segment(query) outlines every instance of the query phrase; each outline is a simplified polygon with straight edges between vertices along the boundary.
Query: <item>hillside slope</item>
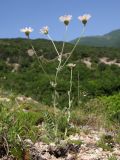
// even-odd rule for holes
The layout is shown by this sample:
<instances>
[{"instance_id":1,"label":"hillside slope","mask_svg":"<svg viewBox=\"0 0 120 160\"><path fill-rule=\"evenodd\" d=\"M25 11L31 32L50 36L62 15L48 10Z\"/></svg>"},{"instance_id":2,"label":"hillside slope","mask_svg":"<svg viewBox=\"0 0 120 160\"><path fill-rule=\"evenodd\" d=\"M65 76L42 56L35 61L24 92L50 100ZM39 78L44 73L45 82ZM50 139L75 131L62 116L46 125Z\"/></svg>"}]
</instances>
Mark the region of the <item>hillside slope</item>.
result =
<instances>
[{"instance_id":1,"label":"hillside slope","mask_svg":"<svg viewBox=\"0 0 120 160\"><path fill-rule=\"evenodd\" d=\"M50 41L42 39L32 40L29 41L25 39L21 39L0 39L0 82L1 88L14 91L16 94L20 94L31 97L39 101L47 104L51 104L51 98L52 90L49 79L43 72L39 65L35 55L31 56L30 54L32 53L31 46L30 44L32 43L36 50L39 58L40 58L43 65L52 82L54 79L56 68L58 63L57 56L53 47ZM115 93L120 91L120 69L119 65L120 61L120 48L92 47L78 46L69 61L76 64L73 75L73 97L77 97L78 71L80 76L80 84L81 100L85 102L88 99L92 97L107 95L111 95ZM59 75L58 81L59 85L56 91L61 95L59 98L59 103L63 105L62 107L66 105L67 91L69 88L70 71L66 66ZM65 62L65 60L69 54L69 53L73 47L73 45L69 43L66 43L63 58ZM60 52L62 42L56 42L57 47ZM88 97L84 97L84 93L87 93ZM77 102L77 98L75 98L75 106Z\"/></svg>"},{"instance_id":2,"label":"hillside slope","mask_svg":"<svg viewBox=\"0 0 120 160\"><path fill-rule=\"evenodd\" d=\"M120 47L120 29L116 30L115 30L107 34L100 36L90 36L81 38L81 40L79 44L83 45L92 46L107 47ZM72 41L71 42L71 43L75 43L77 39L76 39Z\"/></svg>"}]
</instances>

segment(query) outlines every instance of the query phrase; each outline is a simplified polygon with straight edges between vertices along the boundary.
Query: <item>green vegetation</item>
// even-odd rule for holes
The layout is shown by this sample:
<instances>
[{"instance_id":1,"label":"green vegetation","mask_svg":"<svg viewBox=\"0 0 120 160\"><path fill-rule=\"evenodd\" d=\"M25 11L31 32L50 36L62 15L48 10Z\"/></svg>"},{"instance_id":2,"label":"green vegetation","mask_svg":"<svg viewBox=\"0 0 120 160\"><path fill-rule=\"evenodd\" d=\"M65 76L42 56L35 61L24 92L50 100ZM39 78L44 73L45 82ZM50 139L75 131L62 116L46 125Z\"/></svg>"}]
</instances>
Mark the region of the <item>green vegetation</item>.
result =
<instances>
[{"instance_id":1,"label":"green vegetation","mask_svg":"<svg viewBox=\"0 0 120 160\"><path fill-rule=\"evenodd\" d=\"M116 160L118 159L114 156L112 156L107 160Z\"/></svg>"},{"instance_id":2,"label":"green vegetation","mask_svg":"<svg viewBox=\"0 0 120 160\"><path fill-rule=\"evenodd\" d=\"M112 136L110 135L103 135L100 140L99 140L97 145L104 150L112 151L112 149L114 146L114 141Z\"/></svg>"},{"instance_id":3,"label":"green vegetation","mask_svg":"<svg viewBox=\"0 0 120 160\"><path fill-rule=\"evenodd\" d=\"M10 98L10 102L5 102L0 104L0 146L6 153L6 151L13 155L19 159L23 155L23 151L27 148L23 141L26 139L30 139L34 142L40 140L48 144L54 141L56 137L54 130L53 131L56 121L54 115L52 100L53 87L50 84L49 77L51 81L54 81L55 71L57 65L56 58L56 54L49 40L40 40L12 39L4 39L0 41L0 79L1 89L8 92L7 96L4 92L0 92L0 97L6 97ZM116 65L107 65L103 63L100 63L100 58L107 57L111 60L117 59L118 63L120 60L120 48L106 48L78 46L69 61L76 64L73 74L72 97L72 101L70 123L68 124L66 116L66 108L68 108L68 95L70 75L70 70L66 66L60 73L58 77L58 84L56 88L58 95L56 96L57 100L57 110L56 112L58 129L57 138L57 143L61 139L65 139L65 129L67 128L67 136L80 132L79 125L91 125L99 128L104 127L110 130L119 130L120 118L120 68ZM31 41L34 46L40 59L43 64L48 75L44 74L34 54L32 57L28 55L28 50L31 49ZM104 149L110 150L113 148L105 143L109 143L109 138L104 135L98 145ZM16 101L18 95L23 95L27 97L32 97L33 99L38 101L38 103L30 102L32 103ZM87 67L81 60L87 57L91 58L92 65L91 68ZM68 53L73 46L72 44L67 43L65 47L65 53ZM63 42L56 42L59 51ZM16 70L14 66L16 63L20 66ZM120 139L118 135L116 139L117 144ZM79 80L79 96L78 93L78 78ZM62 55L65 61L66 54ZM82 142L73 142L79 144ZM14 92L14 96L10 94ZM79 79L78 76L78 71L79 73Z\"/></svg>"},{"instance_id":4,"label":"green vegetation","mask_svg":"<svg viewBox=\"0 0 120 160\"><path fill-rule=\"evenodd\" d=\"M26 96L30 96L39 101L46 104L51 105L51 93L53 92L49 81L47 77L43 72L38 64L37 60L35 56L31 57L27 54L28 49L31 49L29 41L24 39L6 39L4 40L0 40L0 83L2 88L6 90L11 90L19 94L19 93ZM120 60L120 49L110 48L81 47L77 47L70 60L76 64L73 75L73 97L77 97L77 90L78 70L80 77L80 92L86 92L88 96L87 97L81 96L81 100L85 101L90 98L93 97L105 95L111 95L119 91L120 87L120 67L113 65L109 66L104 64L99 63L99 57L107 57L110 59L115 59ZM41 59L44 66L49 76L52 81L54 79L55 69L57 65L55 60L56 54L49 40L32 40L33 46L34 44L36 51L37 49L38 56L42 56L45 57ZM70 69L66 68L59 74L57 91L61 95L59 98L59 103L62 108L66 105L66 96L67 96L66 92L69 87L69 70ZM86 57L91 57L92 65L93 63L92 69L86 67L86 65L80 61L82 59ZM21 64L17 72L13 72L13 67L5 63L9 57L9 63L12 64L16 63ZM65 48L65 54L72 48L72 44L67 44ZM62 43L56 42L58 49L60 49ZM75 106L77 103L77 98L74 98Z\"/></svg>"},{"instance_id":5,"label":"green vegetation","mask_svg":"<svg viewBox=\"0 0 120 160\"><path fill-rule=\"evenodd\" d=\"M0 110L0 148L5 150L4 151L6 155L6 150L10 154L21 160L25 150L29 149L29 146L24 142L28 139L32 141L32 142L41 141L45 142L47 144L51 143L56 138L53 131L54 123L53 108L39 103L34 102L33 100L29 101L24 100L20 101L15 95L9 93L11 92L5 93L2 91L0 94L11 100L7 102L5 99L2 103L1 101ZM109 115L110 110L107 109L107 101L108 97L104 97L96 99L93 99L87 102L84 106L73 108L71 111L71 117L69 127L66 121L65 112L57 109L57 119L58 127L57 142L59 145L59 140L65 138L64 133L67 126L68 130L67 136L72 135L76 133L80 134L80 130L79 126L90 125L98 127L98 128L103 127L108 128L106 129L119 132L119 125L117 121L112 122L115 119L111 119L111 115ZM108 135L104 135L99 142L98 146L103 148L105 150L112 150L113 138ZM83 143L80 141L71 141L71 140L67 142L75 144L80 145ZM118 134L115 139L115 142L119 143L120 139ZM108 102L112 104L114 95ZM106 101L106 105L102 102L102 101ZM120 102L119 99L116 101ZM120 95L115 95L118 96Z\"/></svg>"},{"instance_id":6,"label":"green vegetation","mask_svg":"<svg viewBox=\"0 0 120 160\"><path fill-rule=\"evenodd\" d=\"M16 158L21 159L20 157L22 157L24 146L23 141L25 139L30 139L34 142L38 139L39 133L39 131L36 125L36 123L38 120L42 115L42 113L40 112L25 112L23 111L24 105L17 105L13 99L10 103L6 104L5 103L0 105L0 141L1 145L0 146L3 151L4 149L4 156L7 153L15 156ZM33 103L32 106L33 108ZM30 105L29 103L28 105Z\"/></svg>"}]
</instances>

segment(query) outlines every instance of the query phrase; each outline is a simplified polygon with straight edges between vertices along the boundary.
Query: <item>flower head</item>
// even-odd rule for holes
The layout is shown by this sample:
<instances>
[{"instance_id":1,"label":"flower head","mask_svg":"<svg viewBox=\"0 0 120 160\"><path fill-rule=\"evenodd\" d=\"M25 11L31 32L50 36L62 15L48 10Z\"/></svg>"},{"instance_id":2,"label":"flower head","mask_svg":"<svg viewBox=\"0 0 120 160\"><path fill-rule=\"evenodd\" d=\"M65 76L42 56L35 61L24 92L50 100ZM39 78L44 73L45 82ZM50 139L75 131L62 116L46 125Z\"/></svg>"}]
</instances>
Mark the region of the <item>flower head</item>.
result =
<instances>
[{"instance_id":1,"label":"flower head","mask_svg":"<svg viewBox=\"0 0 120 160\"><path fill-rule=\"evenodd\" d=\"M72 19L72 15L63 15L65 16L60 16L59 19L62 23L63 21L66 26L67 26L71 20Z\"/></svg>"},{"instance_id":2,"label":"flower head","mask_svg":"<svg viewBox=\"0 0 120 160\"><path fill-rule=\"evenodd\" d=\"M25 33L25 35L29 38L30 33L34 31L33 30L31 27L26 27L20 30L21 32Z\"/></svg>"},{"instance_id":3,"label":"flower head","mask_svg":"<svg viewBox=\"0 0 120 160\"><path fill-rule=\"evenodd\" d=\"M79 16L78 18L85 26L87 22L91 17L91 15L89 14L84 14L83 16Z\"/></svg>"},{"instance_id":4,"label":"flower head","mask_svg":"<svg viewBox=\"0 0 120 160\"><path fill-rule=\"evenodd\" d=\"M49 30L48 26L46 26L40 29L40 33L47 35Z\"/></svg>"},{"instance_id":5,"label":"flower head","mask_svg":"<svg viewBox=\"0 0 120 160\"><path fill-rule=\"evenodd\" d=\"M67 67L71 68L71 69L75 67L76 65L77 64L70 63L66 65L68 66Z\"/></svg>"}]
</instances>

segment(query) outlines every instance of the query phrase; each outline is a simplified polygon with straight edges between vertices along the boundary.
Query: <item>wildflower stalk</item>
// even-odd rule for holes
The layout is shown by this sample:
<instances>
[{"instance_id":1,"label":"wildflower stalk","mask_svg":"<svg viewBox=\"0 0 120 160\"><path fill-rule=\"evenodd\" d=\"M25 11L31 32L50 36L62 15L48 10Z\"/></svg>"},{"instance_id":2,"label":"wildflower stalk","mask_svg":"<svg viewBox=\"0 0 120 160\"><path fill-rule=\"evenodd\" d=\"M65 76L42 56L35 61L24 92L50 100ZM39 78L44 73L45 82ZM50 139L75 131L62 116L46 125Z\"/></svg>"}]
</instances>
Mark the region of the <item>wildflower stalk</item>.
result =
<instances>
[{"instance_id":1,"label":"wildflower stalk","mask_svg":"<svg viewBox=\"0 0 120 160\"><path fill-rule=\"evenodd\" d=\"M56 70L55 78L54 83L55 84L54 91L54 98L53 102L54 108L54 112L56 124L55 134L57 137L57 132L58 128L57 121L56 112L57 98L57 93L56 89L57 85L57 81L58 75L61 69L62 57L62 51L61 53L58 57L58 62L59 62L57 67Z\"/></svg>"},{"instance_id":2,"label":"wildflower stalk","mask_svg":"<svg viewBox=\"0 0 120 160\"><path fill-rule=\"evenodd\" d=\"M76 43L71 52L71 55L73 53L76 47L83 36L83 35L85 31L85 27L84 25L82 33L81 34L81 35L76 42Z\"/></svg>"},{"instance_id":3,"label":"wildflower stalk","mask_svg":"<svg viewBox=\"0 0 120 160\"><path fill-rule=\"evenodd\" d=\"M68 93L68 104L67 117L67 124L69 124L71 115L71 111L69 110L71 110L72 102L71 96L72 88L73 80L72 82L73 76L73 67L69 68L71 69L70 80L70 87ZM64 136L66 137L68 130L68 128L66 127Z\"/></svg>"},{"instance_id":4,"label":"wildflower stalk","mask_svg":"<svg viewBox=\"0 0 120 160\"><path fill-rule=\"evenodd\" d=\"M58 75L61 69L62 55L63 54L59 55L58 60L59 61L58 66L56 69L56 71L54 83L55 84L54 91L54 98L53 102L54 108L54 112L56 124L55 127L56 125L55 130L55 136L57 136L57 132L58 128L57 121L56 113L57 99L57 93L56 89L57 85L57 81Z\"/></svg>"},{"instance_id":5,"label":"wildflower stalk","mask_svg":"<svg viewBox=\"0 0 120 160\"><path fill-rule=\"evenodd\" d=\"M61 70L66 64L74 51L79 42L81 38L84 33L85 29L85 27L84 27L80 37L77 41L72 50L70 53L70 54L67 59L62 66L62 57L64 50L65 44L65 40L63 43L61 53L59 53L56 46L54 42L50 36L51 35L47 34L48 37L51 41L53 45L58 56L58 62L59 62L57 67L56 70L55 78L54 83L54 98L53 96L54 100L53 98L54 113L56 123L55 126L55 135L57 138L58 127L57 123L56 119L57 121L56 113L57 97L56 98L57 94L56 88L57 84L57 81L58 75ZM68 105L67 118L67 123L69 124L70 119L71 115L70 109L71 109L72 102L71 98L72 84L72 75L73 67L71 67L71 71L70 84L70 88L68 92L69 106ZM66 126L65 132L65 136L67 135L68 129ZM66 25L66 31L67 33L67 28L68 28Z\"/></svg>"},{"instance_id":6,"label":"wildflower stalk","mask_svg":"<svg viewBox=\"0 0 120 160\"><path fill-rule=\"evenodd\" d=\"M68 27L66 25L65 36L65 40L63 42L62 48L61 52L58 57L58 62L59 60L58 67L56 69L55 84L57 83L58 72L59 73L61 71L62 67L61 63L62 65L62 57L64 50L65 45L66 35L67 29Z\"/></svg>"},{"instance_id":7,"label":"wildflower stalk","mask_svg":"<svg viewBox=\"0 0 120 160\"><path fill-rule=\"evenodd\" d=\"M38 61L38 63L41 68L47 77L48 77L48 78L50 82L50 77L49 76L45 70L40 59L39 58L35 49L33 45L32 44L31 40L30 39L30 34L26 34L27 38L29 41L32 49ZM25 31L25 33L26 33L26 32Z\"/></svg>"},{"instance_id":8,"label":"wildflower stalk","mask_svg":"<svg viewBox=\"0 0 120 160\"><path fill-rule=\"evenodd\" d=\"M83 30L80 37L78 39L75 44L68 57L62 66L62 69L64 67L73 53L78 44L83 36L85 31L85 27L84 25Z\"/></svg>"},{"instance_id":9,"label":"wildflower stalk","mask_svg":"<svg viewBox=\"0 0 120 160\"><path fill-rule=\"evenodd\" d=\"M35 50L32 44L31 43L31 47L34 52L35 55L41 68L47 77L48 77L49 81L51 81L49 76L45 70L40 59L39 58L36 51Z\"/></svg>"},{"instance_id":10,"label":"wildflower stalk","mask_svg":"<svg viewBox=\"0 0 120 160\"><path fill-rule=\"evenodd\" d=\"M64 39L61 52L61 54L63 54L65 45L66 38L66 34L68 29L68 26L66 26L65 33L65 37L64 35L65 39L64 37L65 41Z\"/></svg>"},{"instance_id":11,"label":"wildflower stalk","mask_svg":"<svg viewBox=\"0 0 120 160\"><path fill-rule=\"evenodd\" d=\"M56 52L58 56L58 59L59 63L57 68L56 69L55 80L54 78L53 86L54 90L53 101L54 112L55 122L54 131L55 137L57 137L58 127L56 113L57 99L57 93L56 89L57 85L57 79L61 64L61 57L60 53L59 53L57 48L53 40L49 34L47 34L48 37L51 41Z\"/></svg>"},{"instance_id":12,"label":"wildflower stalk","mask_svg":"<svg viewBox=\"0 0 120 160\"><path fill-rule=\"evenodd\" d=\"M57 93L56 89L57 85L57 81L58 75L62 68L61 66L62 62L62 57L64 50L65 45L65 41L63 41L63 43L61 53L59 53L55 44L52 38L51 38L49 34L47 34L48 37L51 41L58 56L58 65L56 69L55 77L54 84L54 89L53 104L54 109L55 123L56 121L55 128L55 136L57 137L58 128L57 121L56 113L57 99ZM65 36L66 37L67 28L68 28L66 25Z\"/></svg>"},{"instance_id":13,"label":"wildflower stalk","mask_svg":"<svg viewBox=\"0 0 120 160\"><path fill-rule=\"evenodd\" d=\"M54 47L56 52L58 55L59 56L60 55L55 44L53 40L49 34L47 34L48 37L51 41Z\"/></svg>"}]
</instances>

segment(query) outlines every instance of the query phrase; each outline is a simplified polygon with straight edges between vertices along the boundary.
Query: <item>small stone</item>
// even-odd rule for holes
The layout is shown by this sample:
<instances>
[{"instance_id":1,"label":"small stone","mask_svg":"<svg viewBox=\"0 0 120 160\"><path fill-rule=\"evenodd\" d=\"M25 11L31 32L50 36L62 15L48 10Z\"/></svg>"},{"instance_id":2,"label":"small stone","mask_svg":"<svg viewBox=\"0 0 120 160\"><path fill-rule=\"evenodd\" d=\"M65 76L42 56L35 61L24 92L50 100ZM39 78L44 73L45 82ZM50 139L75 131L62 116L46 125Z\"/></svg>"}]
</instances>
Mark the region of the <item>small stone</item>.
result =
<instances>
[{"instance_id":1,"label":"small stone","mask_svg":"<svg viewBox=\"0 0 120 160\"><path fill-rule=\"evenodd\" d=\"M25 139L24 142L29 145L33 145L33 142L29 139Z\"/></svg>"},{"instance_id":2,"label":"small stone","mask_svg":"<svg viewBox=\"0 0 120 160\"><path fill-rule=\"evenodd\" d=\"M113 150L113 154L117 156L120 156L120 150L116 149L115 150L114 152Z\"/></svg>"},{"instance_id":3,"label":"small stone","mask_svg":"<svg viewBox=\"0 0 120 160\"><path fill-rule=\"evenodd\" d=\"M67 158L64 160L75 160L75 157L73 155L69 154L68 154Z\"/></svg>"}]
</instances>

